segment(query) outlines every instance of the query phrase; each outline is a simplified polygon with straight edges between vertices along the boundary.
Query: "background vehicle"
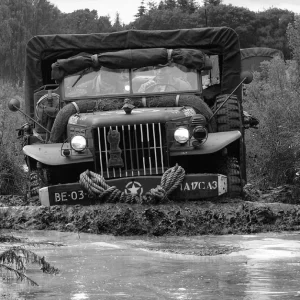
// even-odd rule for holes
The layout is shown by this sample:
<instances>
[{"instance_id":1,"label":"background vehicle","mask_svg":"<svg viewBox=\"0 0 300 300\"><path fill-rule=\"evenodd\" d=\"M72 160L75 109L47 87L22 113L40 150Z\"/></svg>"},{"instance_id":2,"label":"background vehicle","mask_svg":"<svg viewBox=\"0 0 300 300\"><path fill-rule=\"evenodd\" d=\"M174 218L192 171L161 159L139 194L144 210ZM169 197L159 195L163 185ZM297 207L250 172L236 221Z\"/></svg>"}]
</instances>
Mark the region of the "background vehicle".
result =
<instances>
[{"instance_id":1,"label":"background vehicle","mask_svg":"<svg viewBox=\"0 0 300 300\"><path fill-rule=\"evenodd\" d=\"M247 70L252 72L257 71L261 71L260 66L261 62L265 61L269 61L276 57L276 56L284 60L284 56L281 50L264 47L254 47L252 48L247 48L241 49L242 70Z\"/></svg>"},{"instance_id":2,"label":"background vehicle","mask_svg":"<svg viewBox=\"0 0 300 300\"><path fill-rule=\"evenodd\" d=\"M38 190L43 205L81 203L91 204L96 193L103 201L116 201L116 188L122 192L122 200L147 198L147 191L151 190L154 199L160 191L164 200L172 191L172 199L197 199L218 196L227 193L232 196L239 196L246 181L245 147L242 111L242 83L250 80L245 77L241 78L241 56L237 34L232 29L224 27L161 31L145 31L133 30L104 34L36 36L29 41L27 46L25 92L26 113L31 120L35 119L28 130L27 144L23 149L32 177L33 184L32 195ZM87 169L101 176L90 179L89 189L93 184L100 186L97 193L82 186L82 174L91 175ZM173 175L174 184L166 192L166 183L170 178L169 170L178 171L182 173ZM201 81L205 76L211 79L214 64L218 66L217 77L205 84ZM12 101L9 106L14 110L18 109L18 103ZM153 192L156 186L163 187ZM218 57L214 61L208 57Z\"/></svg>"}]
</instances>

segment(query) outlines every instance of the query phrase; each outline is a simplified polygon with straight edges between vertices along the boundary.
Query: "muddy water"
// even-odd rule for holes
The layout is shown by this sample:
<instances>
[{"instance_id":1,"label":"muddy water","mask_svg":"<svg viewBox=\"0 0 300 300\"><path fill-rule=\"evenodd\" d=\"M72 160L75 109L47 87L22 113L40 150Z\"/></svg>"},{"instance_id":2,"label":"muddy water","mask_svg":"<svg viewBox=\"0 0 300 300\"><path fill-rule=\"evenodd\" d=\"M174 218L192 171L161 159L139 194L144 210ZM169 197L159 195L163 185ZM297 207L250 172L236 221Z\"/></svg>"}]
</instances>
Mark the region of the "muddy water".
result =
<instances>
[{"instance_id":1,"label":"muddy water","mask_svg":"<svg viewBox=\"0 0 300 300\"><path fill-rule=\"evenodd\" d=\"M24 283L13 282L9 283L0 281L0 299L68 299L72 300L91 299L228 299L264 299L300 299L300 233L286 234L263 234L243 236L228 235L222 236L176 237L153 238L131 237L122 238L109 236L43 231L16 231L14 235L31 241L54 242L62 245L58 246L43 244L37 247L27 246L27 248L33 250L40 255L45 256L46 260L61 270L61 274L54 276L42 274L36 267L30 267L27 274L38 283L39 287L31 287ZM8 245L0 244L1 251ZM220 253L226 254L213 255Z\"/></svg>"}]
</instances>

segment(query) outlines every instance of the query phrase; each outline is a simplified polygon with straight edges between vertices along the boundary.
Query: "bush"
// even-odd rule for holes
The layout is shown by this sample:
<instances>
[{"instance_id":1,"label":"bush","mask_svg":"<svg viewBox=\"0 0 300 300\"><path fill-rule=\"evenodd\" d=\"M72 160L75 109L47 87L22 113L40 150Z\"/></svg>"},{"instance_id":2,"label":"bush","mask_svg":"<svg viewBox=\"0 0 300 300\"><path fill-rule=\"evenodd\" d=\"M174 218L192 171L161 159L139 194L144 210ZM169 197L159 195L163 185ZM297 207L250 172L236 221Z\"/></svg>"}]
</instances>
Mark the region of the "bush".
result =
<instances>
[{"instance_id":1,"label":"bush","mask_svg":"<svg viewBox=\"0 0 300 300\"><path fill-rule=\"evenodd\" d=\"M262 72L254 74L254 80L246 89L247 94L245 98L244 108L260 120L259 130L252 129L246 133L246 138L248 158L248 181L257 185L261 188L289 183L292 181L296 170L299 166L300 160L300 135L299 131L300 127L300 110L299 91L296 83L291 78L291 70L295 69L296 61L289 61L285 62L279 58L275 58L271 61L262 63Z\"/></svg>"},{"instance_id":2,"label":"bush","mask_svg":"<svg viewBox=\"0 0 300 300\"><path fill-rule=\"evenodd\" d=\"M292 61L284 61L278 58L271 60L273 61L261 63L262 72L255 74L253 82L246 88L247 94L245 98L244 108L260 120L259 130L250 130L246 132L246 138L248 157L248 180L261 188L289 183L292 183L295 176L295 172L300 169L300 103L299 99L300 93L300 71L300 16L295 16L295 21L287 27L287 36L293 57Z\"/></svg>"},{"instance_id":3,"label":"bush","mask_svg":"<svg viewBox=\"0 0 300 300\"><path fill-rule=\"evenodd\" d=\"M17 87L10 84L5 84L0 87L0 165L0 194L4 195L11 194L22 194L26 192L27 184L27 175L24 171L23 167L24 163L24 158L21 145L17 138L17 134L16 129L20 127L25 121L24 117L19 113L10 112L7 106L9 100L13 97L18 98L23 105L21 96L23 93L22 88Z\"/></svg>"}]
</instances>

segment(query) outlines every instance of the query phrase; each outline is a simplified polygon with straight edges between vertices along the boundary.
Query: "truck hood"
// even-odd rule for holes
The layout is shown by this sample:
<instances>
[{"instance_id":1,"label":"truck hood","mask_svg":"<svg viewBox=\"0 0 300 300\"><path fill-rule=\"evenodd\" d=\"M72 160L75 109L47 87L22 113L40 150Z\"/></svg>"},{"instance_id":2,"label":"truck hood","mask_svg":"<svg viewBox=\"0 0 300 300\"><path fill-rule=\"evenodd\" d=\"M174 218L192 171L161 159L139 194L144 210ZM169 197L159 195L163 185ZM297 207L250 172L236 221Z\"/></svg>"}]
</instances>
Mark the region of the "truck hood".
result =
<instances>
[{"instance_id":1,"label":"truck hood","mask_svg":"<svg viewBox=\"0 0 300 300\"><path fill-rule=\"evenodd\" d=\"M89 113L82 113L73 115L68 119L68 124L86 126L92 128L105 127L110 126L131 125L136 124L159 123L164 123L168 121L190 116L197 114L194 109L190 107L155 107L153 108L138 108L132 110L131 114L126 114L124 110L106 111L97 112Z\"/></svg>"}]
</instances>

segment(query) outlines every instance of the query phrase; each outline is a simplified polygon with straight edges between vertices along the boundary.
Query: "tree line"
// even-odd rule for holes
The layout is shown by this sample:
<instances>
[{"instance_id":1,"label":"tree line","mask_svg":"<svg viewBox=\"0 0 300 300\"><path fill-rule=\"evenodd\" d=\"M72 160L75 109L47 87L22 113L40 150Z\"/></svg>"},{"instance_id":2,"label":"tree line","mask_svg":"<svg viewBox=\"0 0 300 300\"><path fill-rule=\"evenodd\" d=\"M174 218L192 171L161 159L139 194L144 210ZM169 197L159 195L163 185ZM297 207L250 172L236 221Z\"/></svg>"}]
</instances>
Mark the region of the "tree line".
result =
<instances>
[{"instance_id":1,"label":"tree line","mask_svg":"<svg viewBox=\"0 0 300 300\"><path fill-rule=\"evenodd\" d=\"M71 13L63 13L48 0L0 0L0 80L23 83L25 64L25 50L28 40L35 35L70 33L112 32L131 29L151 30L225 26L233 28L240 37L241 48L256 47L269 47L281 50L287 59L291 58L286 35L287 26L294 21L295 14L287 10L271 8L261 12L253 12L246 8L223 4L221 0L203 0L201 5L194 0L163 0L159 2L151 1L146 4L142 0L134 18L129 24L124 24L118 12L113 20L109 16L99 16L96 10L85 9L77 10Z\"/></svg>"}]
</instances>

